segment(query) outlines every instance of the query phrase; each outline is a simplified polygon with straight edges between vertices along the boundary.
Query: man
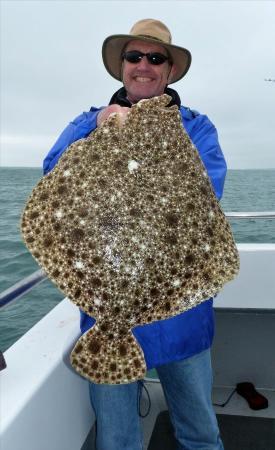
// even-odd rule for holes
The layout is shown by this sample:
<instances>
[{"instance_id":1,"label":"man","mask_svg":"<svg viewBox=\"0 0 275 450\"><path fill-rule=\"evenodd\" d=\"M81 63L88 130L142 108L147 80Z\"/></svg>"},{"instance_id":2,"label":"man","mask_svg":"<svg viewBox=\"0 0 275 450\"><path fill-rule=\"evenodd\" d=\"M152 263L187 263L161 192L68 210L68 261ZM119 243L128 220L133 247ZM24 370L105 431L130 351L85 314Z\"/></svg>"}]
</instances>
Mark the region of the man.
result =
<instances>
[{"instance_id":1,"label":"man","mask_svg":"<svg viewBox=\"0 0 275 450\"><path fill-rule=\"evenodd\" d=\"M188 50L171 44L171 36L167 27L161 22L147 18L136 23L131 30L129 35L112 35L103 42L103 60L106 68L113 77L123 82L124 87L115 93L106 108L94 108L80 115L65 129L44 161L44 169L45 173L52 169L65 149L74 141L87 136L113 112L118 112L123 120L131 105L142 99L160 95L166 92L172 97L170 105L178 105L184 126L198 150L210 177L217 197L221 198L226 170L226 165L219 145L215 128L207 117L182 106L177 92L166 86L184 77L190 66L191 56ZM210 352L214 332L212 298L198 306L175 317L135 328L133 332L143 350L148 368L156 367L165 394L179 449L222 450L223 448L211 400L212 374ZM132 383L121 385L97 385L90 382L90 396L97 420L97 450L142 450L142 437L137 408L137 402L139 383ZM81 312L81 329L83 333L94 324L94 320Z\"/></svg>"}]
</instances>

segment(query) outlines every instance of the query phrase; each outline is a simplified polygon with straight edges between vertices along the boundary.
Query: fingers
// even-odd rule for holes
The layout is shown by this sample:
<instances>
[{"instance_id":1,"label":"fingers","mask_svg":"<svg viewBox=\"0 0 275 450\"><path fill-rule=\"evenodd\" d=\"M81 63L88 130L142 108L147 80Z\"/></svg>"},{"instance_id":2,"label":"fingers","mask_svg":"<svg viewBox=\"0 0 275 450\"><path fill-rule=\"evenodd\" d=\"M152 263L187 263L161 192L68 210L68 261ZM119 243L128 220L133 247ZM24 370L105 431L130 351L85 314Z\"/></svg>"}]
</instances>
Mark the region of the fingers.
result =
<instances>
[{"instance_id":1,"label":"fingers","mask_svg":"<svg viewBox=\"0 0 275 450\"><path fill-rule=\"evenodd\" d=\"M130 110L130 108L126 107L122 107L118 105L111 105L101 110L97 117L97 126L100 126L111 114L118 113L119 115L120 124L121 124L125 121L127 114Z\"/></svg>"}]
</instances>

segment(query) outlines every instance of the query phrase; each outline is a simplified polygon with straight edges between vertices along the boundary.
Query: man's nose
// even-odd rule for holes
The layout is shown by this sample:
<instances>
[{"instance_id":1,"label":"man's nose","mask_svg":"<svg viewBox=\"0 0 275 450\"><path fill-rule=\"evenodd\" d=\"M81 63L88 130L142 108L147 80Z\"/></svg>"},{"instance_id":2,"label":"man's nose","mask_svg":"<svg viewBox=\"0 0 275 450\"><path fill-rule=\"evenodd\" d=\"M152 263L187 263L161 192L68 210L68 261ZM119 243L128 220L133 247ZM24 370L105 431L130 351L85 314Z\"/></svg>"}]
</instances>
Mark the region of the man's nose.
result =
<instances>
[{"instance_id":1,"label":"man's nose","mask_svg":"<svg viewBox=\"0 0 275 450\"><path fill-rule=\"evenodd\" d=\"M149 65L150 68L150 64L146 56L145 56L137 63L137 67L140 69L147 69Z\"/></svg>"}]
</instances>

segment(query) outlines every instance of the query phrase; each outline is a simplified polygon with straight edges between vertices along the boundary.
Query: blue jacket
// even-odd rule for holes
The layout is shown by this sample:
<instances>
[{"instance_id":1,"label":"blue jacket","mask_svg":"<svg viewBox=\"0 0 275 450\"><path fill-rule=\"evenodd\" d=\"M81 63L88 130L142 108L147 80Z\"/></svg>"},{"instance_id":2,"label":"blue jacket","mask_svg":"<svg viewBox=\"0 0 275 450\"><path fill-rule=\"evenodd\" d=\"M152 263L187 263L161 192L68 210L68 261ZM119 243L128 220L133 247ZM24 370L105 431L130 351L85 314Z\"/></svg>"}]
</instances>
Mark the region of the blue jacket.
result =
<instances>
[{"instance_id":1,"label":"blue jacket","mask_svg":"<svg viewBox=\"0 0 275 450\"><path fill-rule=\"evenodd\" d=\"M133 328L133 333L143 350L148 369L174 361L180 360L194 355L210 347L214 336L213 300L209 299L197 306L175 317ZM197 148L211 180L216 195L219 200L222 195L226 172L226 165L224 157L218 142L218 137L215 127L206 116L193 111L181 105L180 109L183 124L192 141ZM87 137L96 127L97 116L100 110L92 107L89 112L85 112L73 120L64 130L45 159L43 164L44 174L48 173L55 165L62 154L70 144L79 139ZM81 311L80 325L82 333L86 332L96 321Z\"/></svg>"}]
</instances>

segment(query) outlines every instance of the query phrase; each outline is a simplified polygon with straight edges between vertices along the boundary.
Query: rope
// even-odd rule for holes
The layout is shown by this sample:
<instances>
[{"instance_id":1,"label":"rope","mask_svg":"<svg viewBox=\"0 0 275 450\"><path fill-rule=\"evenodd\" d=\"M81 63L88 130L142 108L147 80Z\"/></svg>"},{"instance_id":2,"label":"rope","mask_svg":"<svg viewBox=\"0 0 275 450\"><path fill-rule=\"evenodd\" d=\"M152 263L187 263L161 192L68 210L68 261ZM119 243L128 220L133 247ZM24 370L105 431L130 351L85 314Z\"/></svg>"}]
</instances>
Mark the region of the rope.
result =
<instances>
[{"instance_id":1,"label":"rope","mask_svg":"<svg viewBox=\"0 0 275 450\"><path fill-rule=\"evenodd\" d=\"M139 380L138 383L138 396L137 401L138 415L142 418L144 418L148 416L151 408L151 401L148 389L147 388L142 380ZM144 389L147 395L148 401L148 405L147 410L144 415L141 411L141 406L142 390Z\"/></svg>"},{"instance_id":2,"label":"rope","mask_svg":"<svg viewBox=\"0 0 275 450\"><path fill-rule=\"evenodd\" d=\"M212 404L215 406L225 407L228 403L232 397L235 392L236 392L236 387L230 394L226 401L223 403L222 404L214 403Z\"/></svg>"}]
</instances>

